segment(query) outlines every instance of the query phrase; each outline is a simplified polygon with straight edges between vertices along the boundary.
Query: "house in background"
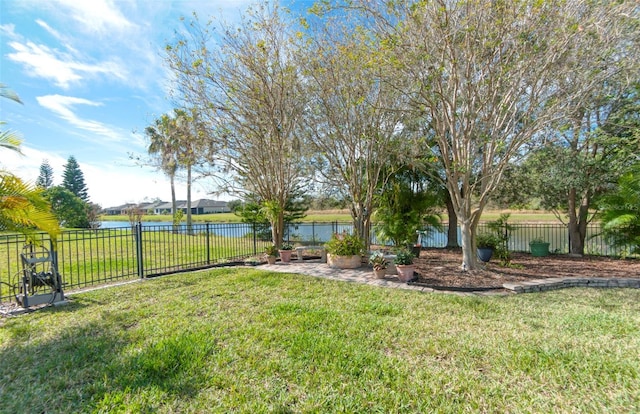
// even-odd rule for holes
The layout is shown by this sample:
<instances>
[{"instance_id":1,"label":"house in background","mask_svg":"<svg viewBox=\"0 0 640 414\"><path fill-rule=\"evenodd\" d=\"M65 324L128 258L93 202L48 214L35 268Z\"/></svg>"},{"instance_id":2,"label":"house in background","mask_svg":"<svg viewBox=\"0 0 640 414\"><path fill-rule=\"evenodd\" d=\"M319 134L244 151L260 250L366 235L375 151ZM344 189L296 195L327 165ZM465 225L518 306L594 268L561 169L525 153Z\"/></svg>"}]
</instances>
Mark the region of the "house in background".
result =
<instances>
[{"instance_id":1,"label":"house in background","mask_svg":"<svg viewBox=\"0 0 640 414\"><path fill-rule=\"evenodd\" d=\"M156 202L145 202L137 204L133 203L127 203L119 206L107 208L103 209L103 214L110 215L126 215L128 209L133 208L138 208L145 212L145 214L156 214L156 206L162 204L167 204L163 201L158 201Z\"/></svg>"},{"instance_id":2,"label":"house in background","mask_svg":"<svg viewBox=\"0 0 640 414\"><path fill-rule=\"evenodd\" d=\"M132 203L128 203L119 206L111 207L103 209L103 214L110 215L122 215L126 214L126 210L132 207L133 207L137 205Z\"/></svg>"},{"instance_id":3,"label":"house in background","mask_svg":"<svg viewBox=\"0 0 640 414\"><path fill-rule=\"evenodd\" d=\"M104 214L111 215L125 215L127 209L134 207L138 207L147 214L173 214L171 202L159 201L161 202L136 204L128 203L123 205L104 209ZM191 202L191 214L196 215L218 213L226 213L231 211L226 201L221 201L204 199L200 199ZM185 215L187 212L187 202L184 200L177 200L177 208L183 211Z\"/></svg>"}]
</instances>

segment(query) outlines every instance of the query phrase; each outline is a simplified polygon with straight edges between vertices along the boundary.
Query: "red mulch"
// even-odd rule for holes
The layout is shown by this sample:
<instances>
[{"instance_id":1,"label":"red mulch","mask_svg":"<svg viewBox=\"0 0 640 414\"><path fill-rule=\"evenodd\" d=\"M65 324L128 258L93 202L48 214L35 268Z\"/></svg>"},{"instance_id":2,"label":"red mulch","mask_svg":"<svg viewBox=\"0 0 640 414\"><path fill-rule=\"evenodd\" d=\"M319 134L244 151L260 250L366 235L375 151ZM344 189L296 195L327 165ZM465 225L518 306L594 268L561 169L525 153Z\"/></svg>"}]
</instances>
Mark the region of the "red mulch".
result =
<instances>
[{"instance_id":1,"label":"red mulch","mask_svg":"<svg viewBox=\"0 0 640 414\"><path fill-rule=\"evenodd\" d=\"M488 264L481 264L483 269L463 272L460 268L462 261L462 253L460 249L424 249L416 260L418 279L413 281L421 284L438 287L475 288L500 288L503 283L532 280L544 278L569 277L640 278L640 259L624 259L595 256L574 257L560 254L555 254L545 257L534 257L527 253L512 253L511 266L507 267L500 266L498 261L494 257Z\"/></svg>"}]
</instances>

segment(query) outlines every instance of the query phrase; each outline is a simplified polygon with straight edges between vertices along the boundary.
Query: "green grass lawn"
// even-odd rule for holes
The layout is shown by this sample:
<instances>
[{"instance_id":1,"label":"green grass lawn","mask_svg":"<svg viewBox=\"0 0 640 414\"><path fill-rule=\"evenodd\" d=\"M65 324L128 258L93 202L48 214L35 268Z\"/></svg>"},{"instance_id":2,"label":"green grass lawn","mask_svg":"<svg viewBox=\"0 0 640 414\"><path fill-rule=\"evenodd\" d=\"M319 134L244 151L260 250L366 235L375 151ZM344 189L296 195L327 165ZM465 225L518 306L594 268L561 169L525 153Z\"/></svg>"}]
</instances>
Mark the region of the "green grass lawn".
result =
<instances>
[{"instance_id":1,"label":"green grass lawn","mask_svg":"<svg viewBox=\"0 0 640 414\"><path fill-rule=\"evenodd\" d=\"M232 268L176 275L75 295L70 304L0 321L0 412L160 412L350 412L639 412L640 404L640 290L575 289L504 297L462 297L383 288L242 268Z\"/></svg>"},{"instance_id":2,"label":"green grass lawn","mask_svg":"<svg viewBox=\"0 0 640 414\"><path fill-rule=\"evenodd\" d=\"M351 217L348 210L329 210L325 211L317 210L311 210L307 212L307 216L300 221L305 222L351 222ZM512 210L510 219L511 222L542 222L559 223L556 217L550 212L534 211L524 211ZM198 223L205 222L216 222L220 223L229 222L241 222L240 217L232 213L219 213L215 214L193 215L193 221ZM482 221L489 221L496 220L505 211L491 210L486 210L482 216ZM161 221L172 222L172 215L145 215L142 221ZM110 221L121 221L128 222L128 218L123 215L118 215L108 216L101 216L101 220ZM442 219L447 222L447 215L443 213Z\"/></svg>"}]
</instances>

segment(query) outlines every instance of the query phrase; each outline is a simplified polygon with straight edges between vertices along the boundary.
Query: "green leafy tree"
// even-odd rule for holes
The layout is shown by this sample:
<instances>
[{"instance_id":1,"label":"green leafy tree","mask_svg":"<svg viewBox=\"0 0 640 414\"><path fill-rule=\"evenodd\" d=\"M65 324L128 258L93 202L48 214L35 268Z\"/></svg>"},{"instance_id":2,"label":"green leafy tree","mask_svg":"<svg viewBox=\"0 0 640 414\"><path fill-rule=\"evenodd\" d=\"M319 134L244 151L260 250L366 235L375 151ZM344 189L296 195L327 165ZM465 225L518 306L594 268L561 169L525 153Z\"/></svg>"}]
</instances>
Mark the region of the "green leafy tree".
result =
<instances>
[{"instance_id":1,"label":"green leafy tree","mask_svg":"<svg viewBox=\"0 0 640 414\"><path fill-rule=\"evenodd\" d=\"M599 215L603 232L608 241L614 246L623 248L627 247L631 247L631 253L640 253L640 164L636 164L631 170L620 177L617 189L613 192L605 196L600 202L601 211Z\"/></svg>"},{"instance_id":2,"label":"green leafy tree","mask_svg":"<svg viewBox=\"0 0 640 414\"><path fill-rule=\"evenodd\" d=\"M310 28L308 44L304 48L299 59L307 76L306 84L311 98L309 114L305 117L307 139L312 150L317 179L326 187L337 189L347 201L355 232L369 248L375 196L380 183L384 183L393 169L389 167L399 152L411 157L411 150L403 145L408 142L406 138L406 100L403 100L398 88L390 83L376 39L360 27L358 21L330 17L319 25Z\"/></svg>"},{"instance_id":3,"label":"green leafy tree","mask_svg":"<svg viewBox=\"0 0 640 414\"><path fill-rule=\"evenodd\" d=\"M83 174L78 163L74 157L70 155L64 167L62 186L68 190L73 194L85 202L89 202L88 190L84 180Z\"/></svg>"},{"instance_id":4,"label":"green leafy tree","mask_svg":"<svg viewBox=\"0 0 640 414\"><path fill-rule=\"evenodd\" d=\"M438 188L434 188L430 186L424 175L415 170L406 167L394 173L382 186L376 200L376 208L374 216L376 235L382 241L390 241L396 246L402 246L413 245L417 238L417 231L428 230L433 228L441 229L440 218L435 209L442 204L441 195Z\"/></svg>"},{"instance_id":5,"label":"green leafy tree","mask_svg":"<svg viewBox=\"0 0 640 414\"><path fill-rule=\"evenodd\" d=\"M417 116L424 116L434 131L436 146L422 148L426 153L442 159L445 173L444 180L460 225L462 248L462 269L473 270L478 268L474 237L483 211L501 180L508 165L521 158L531 144L556 120L567 118L570 109L576 109L611 79L638 78L626 62L637 62L639 33L637 4L632 1L611 2L579 0L570 2L529 0L496 1L492 0L445 0L376 2L361 0L352 3L365 11L388 64L385 69L395 73L395 84L411 99L410 106Z\"/></svg>"},{"instance_id":6,"label":"green leafy tree","mask_svg":"<svg viewBox=\"0 0 640 414\"><path fill-rule=\"evenodd\" d=\"M252 195L246 202L237 204L232 210L237 216L241 217L243 223L257 224L256 232L261 235L269 233L270 223L269 214L272 220L279 211L271 211L278 208L273 203L263 202L255 195ZM298 222L305 216L309 206L309 200L298 193L292 196L285 205L283 215L284 225L288 224ZM270 238L273 240L273 233Z\"/></svg>"},{"instance_id":7,"label":"green leafy tree","mask_svg":"<svg viewBox=\"0 0 640 414\"><path fill-rule=\"evenodd\" d=\"M48 161L45 159L40 166L40 170L39 175L36 180L36 186L43 189L47 189L53 186L53 170Z\"/></svg>"},{"instance_id":8,"label":"green leafy tree","mask_svg":"<svg viewBox=\"0 0 640 414\"><path fill-rule=\"evenodd\" d=\"M290 196L295 192L305 171L300 133L302 119L308 97L302 90L303 75L298 68L295 53L296 38L292 29L292 22L278 6L263 4L250 9L235 27L220 26L220 35L215 42L211 41L212 32L217 28L214 22L203 26L196 18L181 37L172 45L166 46L167 62L176 76L180 99L196 106L201 124L206 124L210 132L202 136L206 143L210 177L216 178L220 187L225 191L243 197L249 194L257 194L263 202L276 203L272 218L273 240L278 247L282 243L285 205Z\"/></svg>"},{"instance_id":9,"label":"green leafy tree","mask_svg":"<svg viewBox=\"0 0 640 414\"><path fill-rule=\"evenodd\" d=\"M63 226L69 228L90 228L91 226L88 215L88 204L78 197L68 189L62 186L53 186L45 191L45 197L49 200L53 212Z\"/></svg>"}]
</instances>

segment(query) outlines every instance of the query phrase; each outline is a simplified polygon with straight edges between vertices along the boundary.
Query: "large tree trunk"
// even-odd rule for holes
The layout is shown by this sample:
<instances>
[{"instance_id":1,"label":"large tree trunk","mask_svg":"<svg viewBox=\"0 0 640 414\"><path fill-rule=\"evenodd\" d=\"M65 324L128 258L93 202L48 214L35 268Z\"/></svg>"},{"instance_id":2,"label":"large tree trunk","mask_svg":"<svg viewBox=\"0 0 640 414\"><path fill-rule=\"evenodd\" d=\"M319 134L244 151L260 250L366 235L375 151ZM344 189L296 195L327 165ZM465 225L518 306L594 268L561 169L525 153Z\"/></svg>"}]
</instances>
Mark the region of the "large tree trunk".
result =
<instances>
[{"instance_id":1,"label":"large tree trunk","mask_svg":"<svg viewBox=\"0 0 640 414\"><path fill-rule=\"evenodd\" d=\"M172 221L174 234L176 231L177 233L176 213L177 215L177 205L175 189L175 176L171 174L170 179L171 192L172 212L172 216L173 220Z\"/></svg>"},{"instance_id":2,"label":"large tree trunk","mask_svg":"<svg viewBox=\"0 0 640 414\"><path fill-rule=\"evenodd\" d=\"M192 234L192 221L191 200L191 182L192 180L191 167L190 164L187 168L187 234Z\"/></svg>"},{"instance_id":3,"label":"large tree trunk","mask_svg":"<svg viewBox=\"0 0 640 414\"><path fill-rule=\"evenodd\" d=\"M585 197L578 201L578 195L576 189L570 189L568 201L569 207L568 211L569 215L568 232L569 230L569 254L580 256L584 255L584 248L585 244L588 215L588 205L589 207L588 197Z\"/></svg>"},{"instance_id":4,"label":"large tree trunk","mask_svg":"<svg viewBox=\"0 0 640 414\"><path fill-rule=\"evenodd\" d=\"M445 200L448 216L447 244L446 247L449 248L456 248L460 247L458 240L458 221L456 212L448 192Z\"/></svg>"},{"instance_id":5,"label":"large tree trunk","mask_svg":"<svg viewBox=\"0 0 640 414\"><path fill-rule=\"evenodd\" d=\"M271 222L272 238L274 245L278 248L282 247L283 241L284 241L283 237L284 229L284 211L282 210L278 212L275 220Z\"/></svg>"},{"instance_id":6,"label":"large tree trunk","mask_svg":"<svg viewBox=\"0 0 640 414\"><path fill-rule=\"evenodd\" d=\"M370 246L371 218L370 208L369 210L361 204L363 203L352 203L351 213L354 227L355 234L363 240L364 244L365 251L369 251Z\"/></svg>"},{"instance_id":7,"label":"large tree trunk","mask_svg":"<svg viewBox=\"0 0 640 414\"><path fill-rule=\"evenodd\" d=\"M462 262L461 269L464 271L473 270L477 269L477 256L473 237L475 230L472 225L472 221L469 219L461 219L460 220L462 251Z\"/></svg>"}]
</instances>

